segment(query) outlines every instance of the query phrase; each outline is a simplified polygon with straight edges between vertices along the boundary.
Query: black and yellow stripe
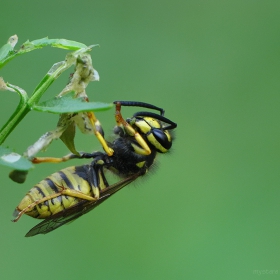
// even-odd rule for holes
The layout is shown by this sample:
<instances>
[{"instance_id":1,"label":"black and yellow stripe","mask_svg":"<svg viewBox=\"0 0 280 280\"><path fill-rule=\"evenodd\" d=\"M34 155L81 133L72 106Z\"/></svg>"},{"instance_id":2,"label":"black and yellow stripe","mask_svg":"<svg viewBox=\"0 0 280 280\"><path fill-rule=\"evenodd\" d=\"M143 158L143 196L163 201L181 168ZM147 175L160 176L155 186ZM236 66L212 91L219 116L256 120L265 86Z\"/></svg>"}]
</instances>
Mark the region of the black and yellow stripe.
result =
<instances>
[{"instance_id":1,"label":"black and yellow stripe","mask_svg":"<svg viewBox=\"0 0 280 280\"><path fill-rule=\"evenodd\" d=\"M94 197L93 190L97 187L104 188L105 186L103 182L100 186L95 186L93 185L89 175L90 175L91 168L88 164L83 166L74 166L63 169L51 175L40 182L31 189L26 195L18 206L17 211L21 211L30 205L47 197L51 197L52 195L60 193L64 188L77 191L90 196ZM26 214L35 218L42 219L48 217L78 204L81 200L83 199L63 194L58 196L42 202L38 204L33 208L26 212ZM102 177L100 181L98 178L96 182L103 181Z\"/></svg>"}]
</instances>

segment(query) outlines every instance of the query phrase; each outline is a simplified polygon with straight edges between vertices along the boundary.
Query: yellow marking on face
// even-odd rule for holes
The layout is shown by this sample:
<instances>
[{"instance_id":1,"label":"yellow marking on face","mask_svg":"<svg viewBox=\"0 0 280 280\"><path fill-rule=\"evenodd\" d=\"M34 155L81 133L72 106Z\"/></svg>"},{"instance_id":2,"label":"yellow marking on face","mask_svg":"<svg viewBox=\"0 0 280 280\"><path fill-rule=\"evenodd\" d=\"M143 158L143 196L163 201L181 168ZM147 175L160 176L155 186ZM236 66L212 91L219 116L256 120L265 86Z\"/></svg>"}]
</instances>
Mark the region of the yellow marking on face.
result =
<instances>
[{"instance_id":1,"label":"yellow marking on face","mask_svg":"<svg viewBox=\"0 0 280 280\"><path fill-rule=\"evenodd\" d=\"M145 165L145 161L143 161L136 164L136 166L140 168L141 168Z\"/></svg>"}]
</instances>

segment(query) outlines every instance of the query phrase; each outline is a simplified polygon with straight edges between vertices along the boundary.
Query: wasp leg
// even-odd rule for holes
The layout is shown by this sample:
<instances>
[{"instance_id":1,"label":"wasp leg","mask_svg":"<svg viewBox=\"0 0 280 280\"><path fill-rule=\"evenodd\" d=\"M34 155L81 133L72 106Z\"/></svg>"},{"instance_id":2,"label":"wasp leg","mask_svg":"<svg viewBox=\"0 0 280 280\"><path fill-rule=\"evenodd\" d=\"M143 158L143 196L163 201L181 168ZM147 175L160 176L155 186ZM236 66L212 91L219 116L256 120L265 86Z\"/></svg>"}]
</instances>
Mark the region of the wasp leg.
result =
<instances>
[{"instance_id":1,"label":"wasp leg","mask_svg":"<svg viewBox=\"0 0 280 280\"><path fill-rule=\"evenodd\" d=\"M69 154L69 155L64 156L60 158L50 157L35 157L32 159L32 163L36 164L43 163L58 163L67 161L71 159L77 158L81 158L81 156L73 154Z\"/></svg>"},{"instance_id":2,"label":"wasp leg","mask_svg":"<svg viewBox=\"0 0 280 280\"><path fill-rule=\"evenodd\" d=\"M18 212L16 217L13 221L12 219L13 222L17 222L23 214L24 214L37 205L44 202L45 201L55 198L62 195L65 195L82 199L90 201L95 201L99 199L99 192L97 192L95 197L93 197L89 195L87 195L79 191L67 188L66 188L63 186L58 186L57 184L55 185L62 190L58 192L51 195L49 195L41 199L39 199L35 201L19 212Z\"/></svg>"},{"instance_id":3,"label":"wasp leg","mask_svg":"<svg viewBox=\"0 0 280 280\"><path fill-rule=\"evenodd\" d=\"M114 152L113 149L112 149L109 147L108 146L105 139L104 138L104 134L100 123L96 117L95 116L93 112L88 112L87 114L90 121L93 127L93 131L95 135L101 144L104 150L107 154L108 156L112 156Z\"/></svg>"},{"instance_id":4,"label":"wasp leg","mask_svg":"<svg viewBox=\"0 0 280 280\"><path fill-rule=\"evenodd\" d=\"M58 163L65 162L72 159L83 159L96 158L100 158L100 156L103 156L103 153L99 152L95 152L93 153L80 153L79 155L73 154L69 154L60 158L50 157L35 157L31 160L33 164L46 163Z\"/></svg>"},{"instance_id":5,"label":"wasp leg","mask_svg":"<svg viewBox=\"0 0 280 280\"><path fill-rule=\"evenodd\" d=\"M116 102L116 108L115 117L117 125L120 126L122 125L127 133L128 134L131 136L133 136L137 142L140 146L139 148L137 145L132 144L133 147L136 153L143 155L147 155L151 154L151 151L145 140L143 138L138 132L134 130L132 126L124 119L123 118L121 112L121 104L120 102Z\"/></svg>"}]
</instances>

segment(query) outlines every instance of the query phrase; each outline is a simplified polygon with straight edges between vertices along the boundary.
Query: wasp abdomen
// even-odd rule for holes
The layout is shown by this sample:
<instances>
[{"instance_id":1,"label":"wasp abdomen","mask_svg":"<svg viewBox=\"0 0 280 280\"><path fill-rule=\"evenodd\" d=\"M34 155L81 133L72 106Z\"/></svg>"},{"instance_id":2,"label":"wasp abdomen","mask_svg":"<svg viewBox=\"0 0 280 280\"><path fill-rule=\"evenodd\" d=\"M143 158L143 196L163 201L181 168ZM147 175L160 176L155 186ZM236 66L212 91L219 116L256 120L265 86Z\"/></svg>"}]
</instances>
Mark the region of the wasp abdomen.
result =
<instances>
[{"instance_id":1,"label":"wasp abdomen","mask_svg":"<svg viewBox=\"0 0 280 280\"><path fill-rule=\"evenodd\" d=\"M61 191L67 189L72 189L80 192L89 196L93 196L92 189L88 173L88 164L83 166L74 166L63 169L51 175L34 186L25 196L16 209L14 215L33 204L34 203L36 204L26 212L26 214L35 218L42 219L48 217L78 204L82 199L76 197L65 195L60 195ZM38 201L48 197L50 198L38 204L34 202Z\"/></svg>"}]
</instances>

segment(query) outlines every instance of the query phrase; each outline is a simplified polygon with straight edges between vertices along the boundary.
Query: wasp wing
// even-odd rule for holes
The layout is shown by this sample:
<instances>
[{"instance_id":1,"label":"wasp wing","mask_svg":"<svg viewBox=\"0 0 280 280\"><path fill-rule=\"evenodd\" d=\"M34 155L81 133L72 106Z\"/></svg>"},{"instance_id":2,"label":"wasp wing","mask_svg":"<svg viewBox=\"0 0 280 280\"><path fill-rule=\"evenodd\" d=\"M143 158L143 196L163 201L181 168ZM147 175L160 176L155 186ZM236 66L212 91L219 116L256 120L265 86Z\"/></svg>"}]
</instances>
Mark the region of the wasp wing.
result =
<instances>
[{"instance_id":1,"label":"wasp wing","mask_svg":"<svg viewBox=\"0 0 280 280\"><path fill-rule=\"evenodd\" d=\"M34 236L38 234L45 234L50 232L58 228L63 225L72 221L87 213L95 208L110 197L121 189L135 180L139 177L139 174L135 174L118 182L106 188L100 192L100 198L95 201L91 201L83 200L78 204L63 211L53 215L45 220L38 224L29 231L25 236L28 237Z\"/></svg>"}]
</instances>

